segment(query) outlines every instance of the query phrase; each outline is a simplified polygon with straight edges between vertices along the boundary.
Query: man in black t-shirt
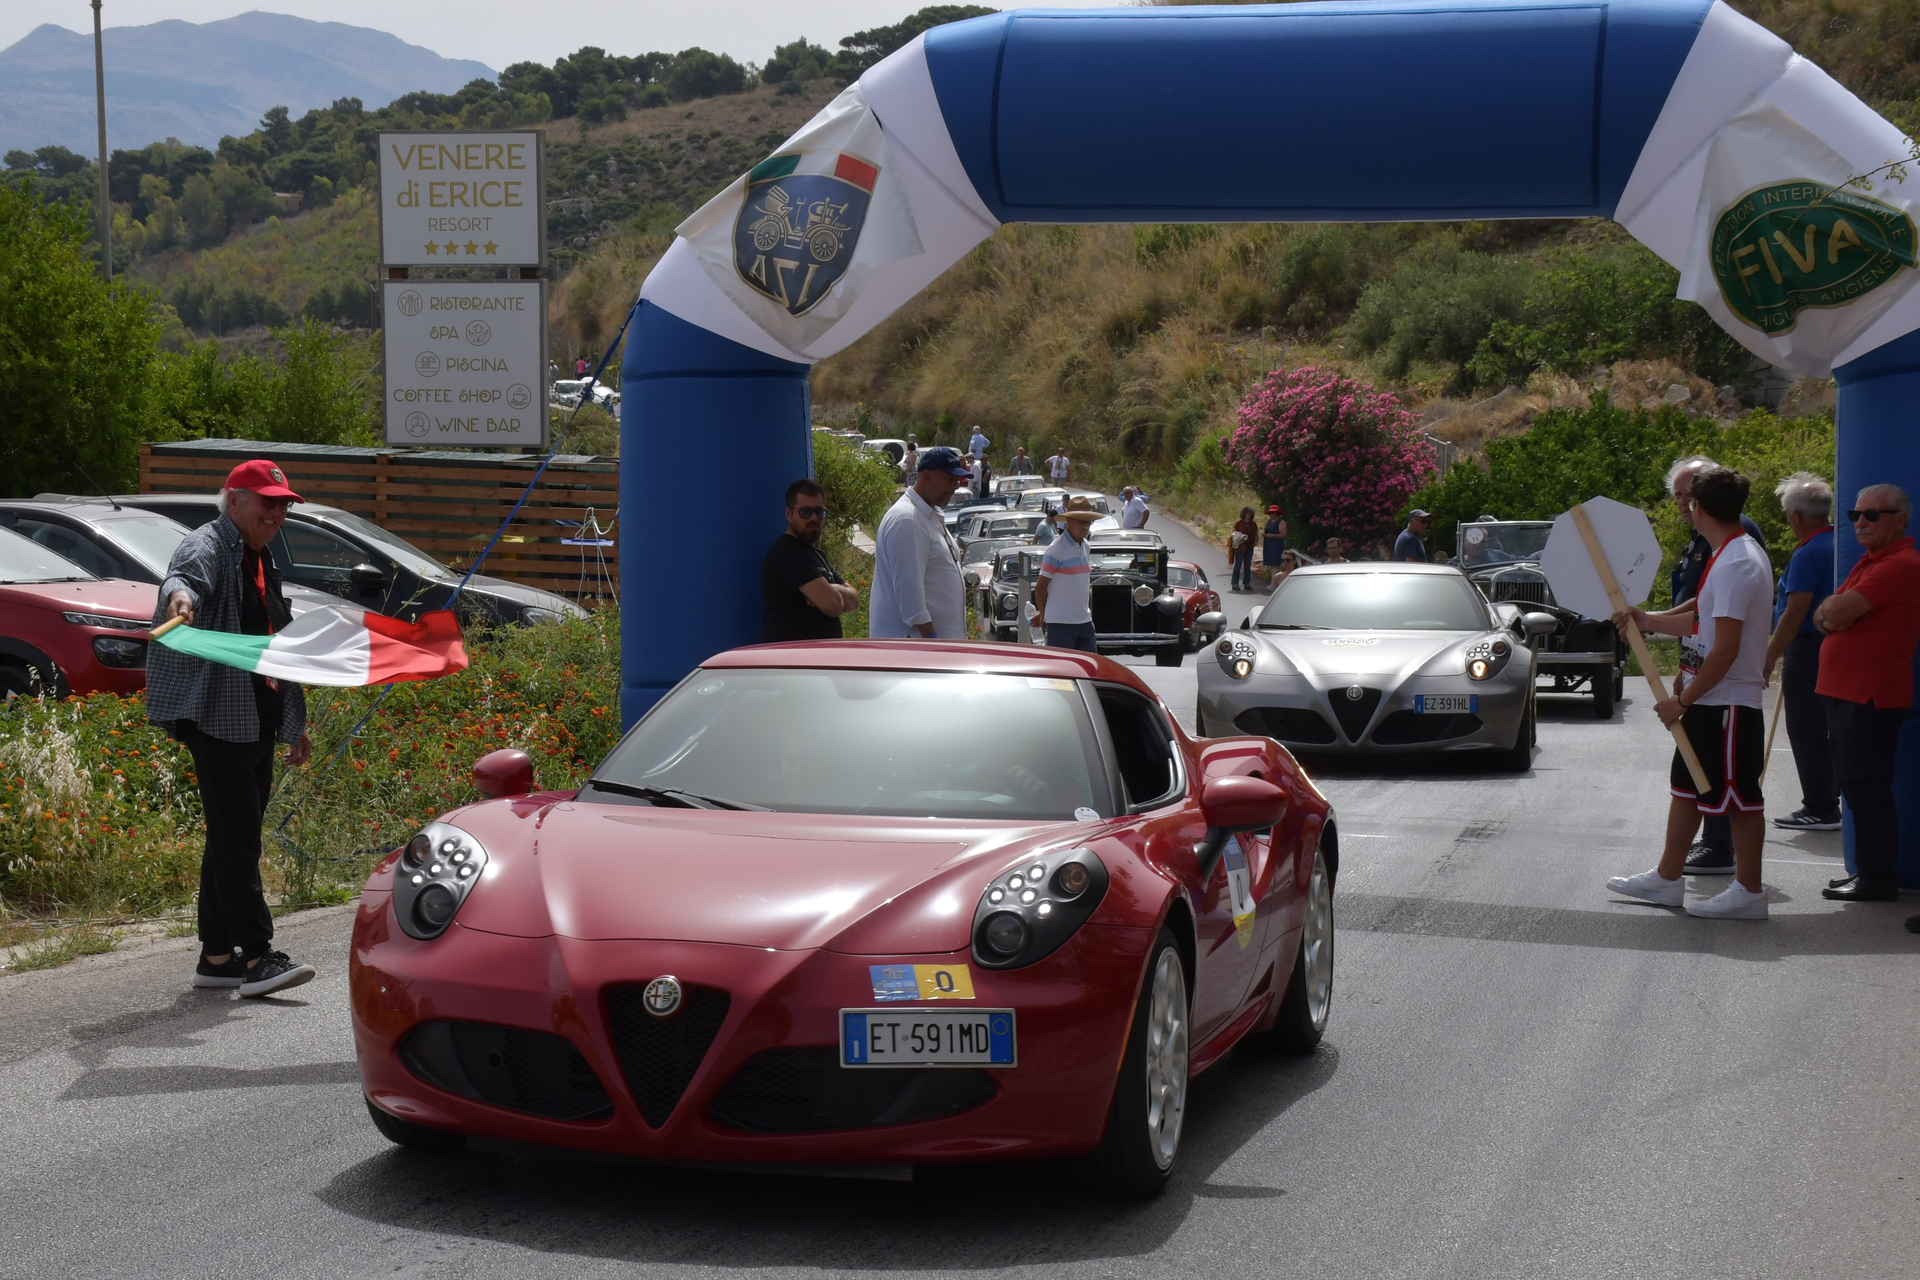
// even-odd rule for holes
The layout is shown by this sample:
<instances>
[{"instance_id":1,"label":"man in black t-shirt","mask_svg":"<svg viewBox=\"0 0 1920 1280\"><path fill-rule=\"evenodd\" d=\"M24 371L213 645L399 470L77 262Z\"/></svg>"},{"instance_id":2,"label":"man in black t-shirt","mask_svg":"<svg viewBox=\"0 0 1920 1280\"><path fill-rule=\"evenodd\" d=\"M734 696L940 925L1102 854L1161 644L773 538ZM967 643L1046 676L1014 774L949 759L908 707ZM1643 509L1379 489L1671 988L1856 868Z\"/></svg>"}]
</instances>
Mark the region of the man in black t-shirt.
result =
<instances>
[{"instance_id":1,"label":"man in black t-shirt","mask_svg":"<svg viewBox=\"0 0 1920 1280\"><path fill-rule=\"evenodd\" d=\"M818 546L827 513L821 486L808 478L790 484L786 496L787 532L780 535L769 549L762 567L763 619L762 643L842 638L841 615L858 604L859 596L834 570Z\"/></svg>"}]
</instances>

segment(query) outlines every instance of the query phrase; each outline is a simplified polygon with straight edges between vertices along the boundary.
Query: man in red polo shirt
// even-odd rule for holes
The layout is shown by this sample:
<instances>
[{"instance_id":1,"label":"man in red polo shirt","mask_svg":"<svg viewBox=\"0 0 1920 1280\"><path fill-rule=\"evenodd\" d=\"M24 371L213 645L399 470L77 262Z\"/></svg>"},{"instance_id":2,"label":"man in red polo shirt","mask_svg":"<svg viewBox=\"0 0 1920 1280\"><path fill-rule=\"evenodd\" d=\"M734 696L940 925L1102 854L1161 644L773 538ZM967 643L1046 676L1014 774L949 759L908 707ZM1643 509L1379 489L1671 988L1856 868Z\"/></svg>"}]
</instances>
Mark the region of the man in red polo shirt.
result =
<instances>
[{"instance_id":1,"label":"man in red polo shirt","mask_svg":"<svg viewBox=\"0 0 1920 1280\"><path fill-rule=\"evenodd\" d=\"M1897 901L1898 822L1893 791L1894 764L1899 735L1913 700L1913 658L1920 639L1920 555L1906 531L1911 509L1907 493L1893 485L1876 485L1862 490L1847 516L1865 553L1838 590L1815 611L1814 625L1828 637L1822 644L1816 692L1825 698L1840 788L1854 818L1856 875L1832 883L1823 895L1839 901Z\"/></svg>"}]
</instances>

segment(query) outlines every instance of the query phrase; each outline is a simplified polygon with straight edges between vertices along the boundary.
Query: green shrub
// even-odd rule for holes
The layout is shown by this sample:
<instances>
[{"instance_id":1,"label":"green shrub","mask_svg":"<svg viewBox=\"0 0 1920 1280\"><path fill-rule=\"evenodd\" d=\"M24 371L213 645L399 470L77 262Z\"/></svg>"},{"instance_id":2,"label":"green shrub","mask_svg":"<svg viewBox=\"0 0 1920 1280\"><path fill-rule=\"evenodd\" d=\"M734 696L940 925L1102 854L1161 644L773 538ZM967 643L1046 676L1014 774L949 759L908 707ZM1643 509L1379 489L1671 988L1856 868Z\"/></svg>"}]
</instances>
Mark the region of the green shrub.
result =
<instances>
[{"instance_id":1,"label":"green shrub","mask_svg":"<svg viewBox=\"0 0 1920 1280\"><path fill-rule=\"evenodd\" d=\"M1408 260L1385 279L1367 287L1347 328L1348 340L1363 354L1384 353L1384 368L1390 377L1404 378L1416 360L1465 364L1494 325L1521 317L1534 270L1522 259L1444 249Z\"/></svg>"},{"instance_id":2,"label":"green shrub","mask_svg":"<svg viewBox=\"0 0 1920 1280\"><path fill-rule=\"evenodd\" d=\"M1274 281L1276 293L1274 319L1307 330L1323 330L1354 309L1368 283L1396 261L1409 242L1408 230L1387 224L1314 224L1293 230L1280 247Z\"/></svg>"},{"instance_id":3,"label":"green shrub","mask_svg":"<svg viewBox=\"0 0 1920 1280\"><path fill-rule=\"evenodd\" d=\"M833 547L845 541L853 525L858 523L871 537L889 505L895 500L898 488L898 471L882 460L822 431L813 433L814 477L823 489L829 514L822 542Z\"/></svg>"}]
</instances>

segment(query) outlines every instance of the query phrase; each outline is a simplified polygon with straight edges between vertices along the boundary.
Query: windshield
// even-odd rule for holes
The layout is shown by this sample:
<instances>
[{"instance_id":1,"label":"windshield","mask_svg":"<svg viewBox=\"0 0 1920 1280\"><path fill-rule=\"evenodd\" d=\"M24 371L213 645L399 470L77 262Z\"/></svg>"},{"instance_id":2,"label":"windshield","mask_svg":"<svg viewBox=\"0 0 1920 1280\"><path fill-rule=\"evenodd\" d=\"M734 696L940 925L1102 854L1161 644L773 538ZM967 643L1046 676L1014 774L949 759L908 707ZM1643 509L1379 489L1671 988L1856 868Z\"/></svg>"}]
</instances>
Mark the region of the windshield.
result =
<instances>
[{"instance_id":1,"label":"windshield","mask_svg":"<svg viewBox=\"0 0 1920 1280\"><path fill-rule=\"evenodd\" d=\"M1072 681L981 674L752 669L699 672L655 708L613 751L593 777L623 786L677 791L780 811L974 819L1070 820L1081 807L1106 812L1093 783L1098 756L1081 693ZM956 713L968 724L993 726L990 732L957 735L930 731L953 722Z\"/></svg>"},{"instance_id":2,"label":"windshield","mask_svg":"<svg viewBox=\"0 0 1920 1280\"><path fill-rule=\"evenodd\" d=\"M1538 559L1552 531L1551 522L1485 522L1458 525L1457 534L1458 553L1462 567Z\"/></svg>"},{"instance_id":3,"label":"windshield","mask_svg":"<svg viewBox=\"0 0 1920 1280\"><path fill-rule=\"evenodd\" d=\"M1260 629L1310 628L1349 631L1392 630L1479 631L1491 627L1481 596L1460 576L1449 574L1367 572L1363 573L1295 573L1286 577L1257 617Z\"/></svg>"},{"instance_id":4,"label":"windshield","mask_svg":"<svg viewBox=\"0 0 1920 1280\"><path fill-rule=\"evenodd\" d=\"M1088 551L1092 572L1115 572L1130 573L1153 577L1158 575L1159 555L1155 549L1143 547L1137 550L1114 548L1093 548Z\"/></svg>"},{"instance_id":5,"label":"windshield","mask_svg":"<svg viewBox=\"0 0 1920 1280\"><path fill-rule=\"evenodd\" d=\"M0 583L16 584L27 583L94 580L94 576L83 568L35 542L9 530L0 529Z\"/></svg>"},{"instance_id":6,"label":"windshield","mask_svg":"<svg viewBox=\"0 0 1920 1280\"><path fill-rule=\"evenodd\" d=\"M112 542L149 571L164 579L174 552L190 531L185 526L164 517L129 515L102 522L100 529Z\"/></svg>"},{"instance_id":7,"label":"windshield","mask_svg":"<svg viewBox=\"0 0 1920 1280\"><path fill-rule=\"evenodd\" d=\"M334 511L327 514L328 520L372 542L399 564L426 578L448 580L455 576L448 568L405 541L369 521L345 511Z\"/></svg>"},{"instance_id":8,"label":"windshield","mask_svg":"<svg viewBox=\"0 0 1920 1280\"><path fill-rule=\"evenodd\" d=\"M1180 567L1170 566L1168 572L1168 579L1169 585L1180 588L1190 589L1199 587L1200 583L1196 570Z\"/></svg>"},{"instance_id":9,"label":"windshield","mask_svg":"<svg viewBox=\"0 0 1920 1280\"><path fill-rule=\"evenodd\" d=\"M1021 576L1020 562L1024 556L1026 564L1025 576L1036 579L1046 548L1030 545L1025 551L1010 551L1000 554L996 562L994 575L996 582L1005 579L1015 579Z\"/></svg>"},{"instance_id":10,"label":"windshield","mask_svg":"<svg viewBox=\"0 0 1920 1280\"><path fill-rule=\"evenodd\" d=\"M1027 545L1024 539L1012 538L976 538L968 542L964 549L964 556L968 564L979 564L991 561L1003 551L1013 547Z\"/></svg>"}]
</instances>

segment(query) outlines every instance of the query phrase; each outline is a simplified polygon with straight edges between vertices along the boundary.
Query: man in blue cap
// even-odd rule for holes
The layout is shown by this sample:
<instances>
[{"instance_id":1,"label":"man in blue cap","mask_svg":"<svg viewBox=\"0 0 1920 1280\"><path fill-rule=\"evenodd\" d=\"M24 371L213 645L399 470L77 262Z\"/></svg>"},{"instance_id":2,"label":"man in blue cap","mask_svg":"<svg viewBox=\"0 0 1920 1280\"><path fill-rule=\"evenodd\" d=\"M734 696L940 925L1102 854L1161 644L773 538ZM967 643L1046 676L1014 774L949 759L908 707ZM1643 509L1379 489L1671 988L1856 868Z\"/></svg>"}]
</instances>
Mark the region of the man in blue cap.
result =
<instances>
[{"instance_id":1,"label":"man in blue cap","mask_svg":"<svg viewBox=\"0 0 1920 1280\"><path fill-rule=\"evenodd\" d=\"M941 512L954 493L972 478L965 459L953 448L942 446L922 450L914 483L888 510L877 528L874 575L870 602L869 635L874 638L930 638L965 641L964 588L959 550L947 530Z\"/></svg>"}]
</instances>

